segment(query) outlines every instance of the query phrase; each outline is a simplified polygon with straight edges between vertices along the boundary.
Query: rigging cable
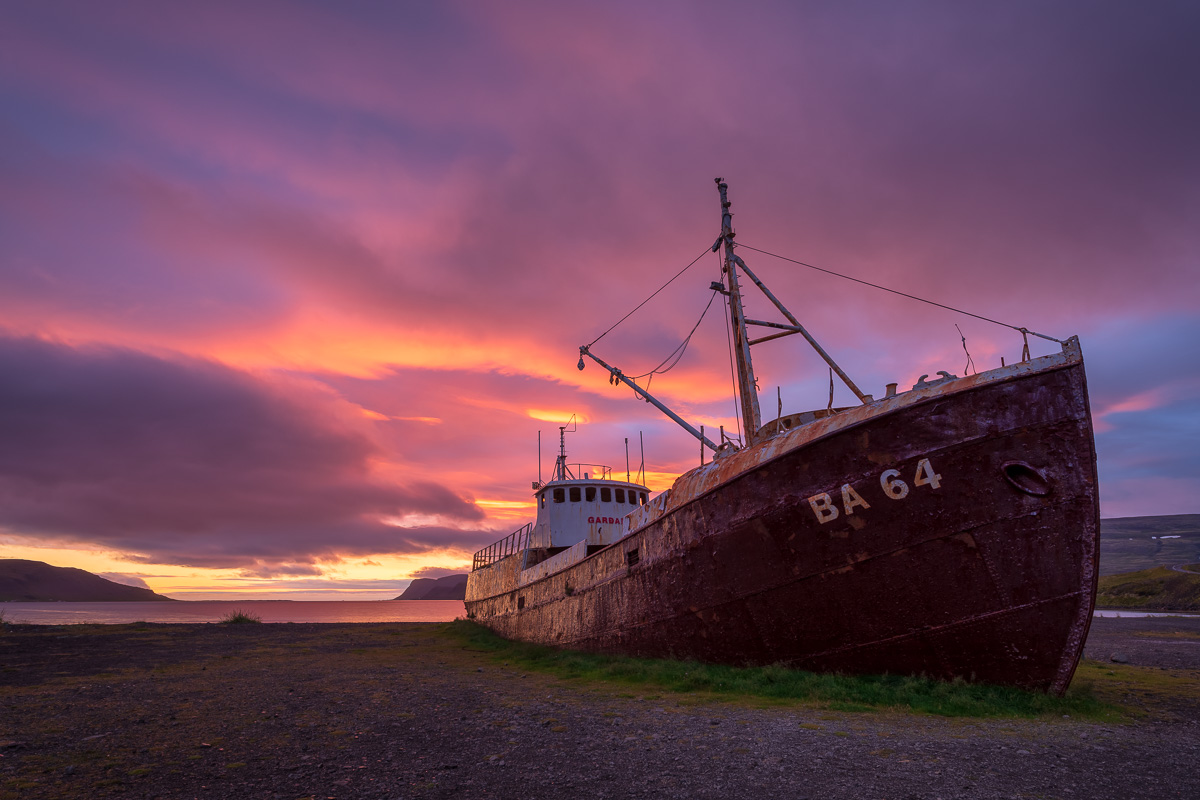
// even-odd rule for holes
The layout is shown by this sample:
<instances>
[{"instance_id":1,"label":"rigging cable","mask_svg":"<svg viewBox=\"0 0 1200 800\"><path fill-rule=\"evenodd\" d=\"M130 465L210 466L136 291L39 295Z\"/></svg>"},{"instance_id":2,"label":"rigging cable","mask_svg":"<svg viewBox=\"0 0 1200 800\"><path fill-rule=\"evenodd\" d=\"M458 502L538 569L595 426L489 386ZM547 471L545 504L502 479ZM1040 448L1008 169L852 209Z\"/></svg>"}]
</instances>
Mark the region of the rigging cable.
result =
<instances>
[{"instance_id":1,"label":"rigging cable","mask_svg":"<svg viewBox=\"0 0 1200 800\"><path fill-rule=\"evenodd\" d=\"M647 377L651 377L655 374L664 374L674 368L679 362L687 348L688 344L709 310L718 292L713 291L709 301L692 330L676 349L671 353L657 366L648 372L638 376L626 376L633 380ZM663 368L669 360L671 365Z\"/></svg>"},{"instance_id":2,"label":"rigging cable","mask_svg":"<svg viewBox=\"0 0 1200 800\"><path fill-rule=\"evenodd\" d=\"M586 346L590 347L601 339L632 315L685 272L702 258L711 250L707 246L704 251L642 302Z\"/></svg>"},{"instance_id":3,"label":"rigging cable","mask_svg":"<svg viewBox=\"0 0 1200 800\"><path fill-rule=\"evenodd\" d=\"M966 311L913 295L820 267L763 250L738 242L735 246L773 257L841 278L885 291L968 316L1017 331L1026 336L1031 334L1040 338L1063 344L1063 341L1053 337Z\"/></svg>"},{"instance_id":4,"label":"rigging cable","mask_svg":"<svg viewBox=\"0 0 1200 800\"><path fill-rule=\"evenodd\" d=\"M972 358L967 348L965 335L962 332L960 327L955 322L955 326L959 333L962 340L962 345L967 358L966 364L964 368L964 375L974 374L975 370Z\"/></svg>"}]
</instances>

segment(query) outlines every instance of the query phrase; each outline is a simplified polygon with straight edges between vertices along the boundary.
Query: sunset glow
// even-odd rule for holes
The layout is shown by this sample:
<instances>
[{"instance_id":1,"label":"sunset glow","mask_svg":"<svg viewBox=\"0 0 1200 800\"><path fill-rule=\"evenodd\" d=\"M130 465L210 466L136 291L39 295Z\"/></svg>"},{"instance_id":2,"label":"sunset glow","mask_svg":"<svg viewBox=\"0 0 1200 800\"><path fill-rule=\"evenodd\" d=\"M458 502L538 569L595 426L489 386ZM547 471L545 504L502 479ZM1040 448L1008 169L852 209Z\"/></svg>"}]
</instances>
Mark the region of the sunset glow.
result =
<instances>
[{"instance_id":1,"label":"sunset glow","mask_svg":"<svg viewBox=\"0 0 1200 800\"><path fill-rule=\"evenodd\" d=\"M393 598L414 578L468 570L472 553L533 519L532 482L549 478L564 425L568 461L638 475L657 493L701 460L697 442L591 360L576 368L584 343L713 438L741 435L731 387L729 323L708 286L719 277L717 175L728 181L741 255L868 393L944 370L960 375L1018 361L1024 341L1018 327L1082 339L1097 437L1103 516L1200 512L1200 312L1200 118L1194 96L1200 13L1184 3L1145 12L1126 4L763 4L751 15L709 1L659 5L284 3L14 3L0 20L0 554L109 574L175 597ZM763 419L828 406L829 370L798 335L755 347ZM806 268L798 260L1002 322L1001 326ZM750 286L747 315L776 320L776 309ZM1057 351L1057 344L1032 336L1033 356ZM854 396L837 384L833 404L850 405Z\"/></svg>"}]
</instances>

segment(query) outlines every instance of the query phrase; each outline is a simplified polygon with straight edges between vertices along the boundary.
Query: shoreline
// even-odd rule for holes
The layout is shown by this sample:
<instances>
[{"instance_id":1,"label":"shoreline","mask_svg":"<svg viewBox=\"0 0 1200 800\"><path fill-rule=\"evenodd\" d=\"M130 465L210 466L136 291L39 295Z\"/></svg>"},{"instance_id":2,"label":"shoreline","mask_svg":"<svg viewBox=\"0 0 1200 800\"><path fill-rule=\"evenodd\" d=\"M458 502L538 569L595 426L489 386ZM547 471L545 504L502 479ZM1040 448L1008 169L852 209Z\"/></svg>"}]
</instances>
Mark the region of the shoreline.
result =
<instances>
[{"instance_id":1,"label":"shoreline","mask_svg":"<svg viewBox=\"0 0 1200 800\"><path fill-rule=\"evenodd\" d=\"M268 624L286 622L318 622L347 623L356 622L449 621L465 614L465 605L460 601L428 600L354 600L320 601L289 600L225 601L196 600L165 603L156 601L136 602L33 602L0 604L0 613L7 622L35 624L126 624L138 622L166 623L219 622L242 611Z\"/></svg>"},{"instance_id":2,"label":"shoreline","mask_svg":"<svg viewBox=\"0 0 1200 800\"><path fill-rule=\"evenodd\" d=\"M0 603L0 627L63 627L101 625L222 625L231 613L245 610L255 617L265 606L256 606L252 603L283 604L291 613L262 614L265 618L252 623L259 625L377 625L413 622L432 624L464 618L463 601L440 600L378 601L314 601L298 600L280 601L260 600L255 601L177 601L168 608L201 608L208 604L212 612L185 618L162 619L160 614L127 614L113 613L130 609L130 603L161 609L162 603L155 601L121 601L78 603L73 601L44 602L20 601L29 603L33 610L50 616L49 620L28 619L29 614L23 614L18 601ZM1159 619L1200 620L1200 613L1186 610L1135 609L1106 607L1093 609L1092 622L1102 619ZM403 603L404 612L399 614L380 614L380 619L347 619L331 613L317 614L298 613L309 603L327 609L347 610L350 602L367 607L368 611L395 607L393 603ZM61 617L68 609L73 612L71 620ZM312 619L324 615L330 619ZM366 615L349 613L351 617Z\"/></svg>"}]
</instances>

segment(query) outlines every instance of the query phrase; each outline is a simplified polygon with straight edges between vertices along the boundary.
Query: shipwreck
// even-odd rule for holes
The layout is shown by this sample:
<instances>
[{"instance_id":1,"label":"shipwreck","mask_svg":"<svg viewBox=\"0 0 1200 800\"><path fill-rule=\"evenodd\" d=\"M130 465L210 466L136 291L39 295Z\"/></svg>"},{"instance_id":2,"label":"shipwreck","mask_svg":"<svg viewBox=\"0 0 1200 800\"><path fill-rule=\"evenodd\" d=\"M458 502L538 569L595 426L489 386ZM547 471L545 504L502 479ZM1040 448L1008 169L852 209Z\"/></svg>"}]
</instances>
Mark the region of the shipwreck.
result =
<instances>
[{"instance_id":1,"label":"shipwreck","mask_svg":"<svg viewBox=\"0 0 1200 800\"><path fill-rule=\"evenodd\" d=\"M900 392L892 383L881 398L863 393L739 256L725 182L717 178L723 224L713 250L723 250L723 278L711 288L729 306L744 441L710 437L675 414L641 385L581 346L579 368L589 359L694 435L713 458L680 477L656 497L640 482L615 479L605 467L568 464L563 437L552 479L534 484L537 519L475 555L466 590L467 615L506 637L575 649L746 665L778 664L813 671L914 674L1012 685L1060 693L1067 688L1082 652L1095 600L1099 530L1095 450L1082 353L1077 337L1061 340L1016 327L1027 342L1020 361L962 377L945 373ZM804 336L859 400L857 406L785 415L762 425L750 347L788 335ZM741 297L751 283L762 291L783 321L746 319ZM1049 356L1029 357L1030 335L1054 341L1061 349ZM753 340L752 327L772 331Z\"/></svg>"}]
</instances>

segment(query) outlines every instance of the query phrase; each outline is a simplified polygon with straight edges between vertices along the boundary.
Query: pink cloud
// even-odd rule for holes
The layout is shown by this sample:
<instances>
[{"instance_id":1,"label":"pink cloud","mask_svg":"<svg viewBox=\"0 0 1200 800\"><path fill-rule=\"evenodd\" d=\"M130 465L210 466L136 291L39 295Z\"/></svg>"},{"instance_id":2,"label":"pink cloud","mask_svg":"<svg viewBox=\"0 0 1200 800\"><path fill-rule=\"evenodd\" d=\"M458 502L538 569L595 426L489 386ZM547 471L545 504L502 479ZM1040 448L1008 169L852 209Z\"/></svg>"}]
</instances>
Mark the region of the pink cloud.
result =
<instances>
[{"instance_id":1,"label":"pink cloud","mask_svg":"<svg viewBox=\"0 0 1200 800\"><path fill-rule=\"evenodd\" d=\"M1171 401L1171 393L1168 387L1160 386L1140 392L1117 402L1108 404L1100 410L1093 412L1094 425L1097 432L1108 432L1114 429L1116 423L1106 418L1116 414L1150 411L1164 406Z\"/></svg>"},{"instance_id":2,"label":"pink cloud","mask_svg":"<svg viewBox=\"0 0 1200 800\"><path fill-rule=\"evenodd\" d=\"M713 176L729 178L738 241L1054 336L1083 335L1106 485L1120 498L1127 478L1196 472L1170 432L1187 426L1186 391L1200 371L1187 348L1200 289L1189 271L1196 264L1200 120L1192 94L1194 12L1172 7L1153 16L1105 5L1080 29L1076 9L1009 5L980 10L769 4L731 18L720 3L575 7L547 2L393 8L376 4L175 7L149 2L112 7L26 5L8 15L0 44L0 82L10 111L0 129L0 304L8 333L79 346L71 378L108 364L128 399L156 398L161 444L136 419L62 402L84 445L125 430L148 463L169 462L163 476L126 462L104 483L102 447L83 447L87 486L43 463L49 480L21 510L26 528L111 536L131 553L163 554L154 537L188 546L169 555L263 571L309 570L338 548L370 554L385 541L408 550L471 542L509 518L483 518L470 500L520 502L536 472L535 435L557 429L530 409L575 411L591 420L568 443L580 459L623 465L623 439L643 432L654 471L682 470L697 460L691 440L592 365L578 373L575 353L713 242L719 219ZM867 392L943 370L965 372L958 322L979 371L1019 356L1019 334L745 250L742 254ZM667 355L694 324L719 266L709 253L683 278L595 347L629 374L647 371ZM691 418L733 428L724 322L716 306L682 361L651 388ZM278 455L290 437L313 464L310 472L269 457L236 474L172 421L180 408L161 388L174 382L231 393L202 423L234 425L235 410L262 422L243 439ZM826 367L796 338L756 349L765 409L779 386L788 412L825 404ZM750 291L751 315L768 318L772 309ZM84 345L118 345L106 357ZM184 481L183 456L200 476ZM1056 349L1035 339L1035 355Z\"/></svg>"}]
</instances>

